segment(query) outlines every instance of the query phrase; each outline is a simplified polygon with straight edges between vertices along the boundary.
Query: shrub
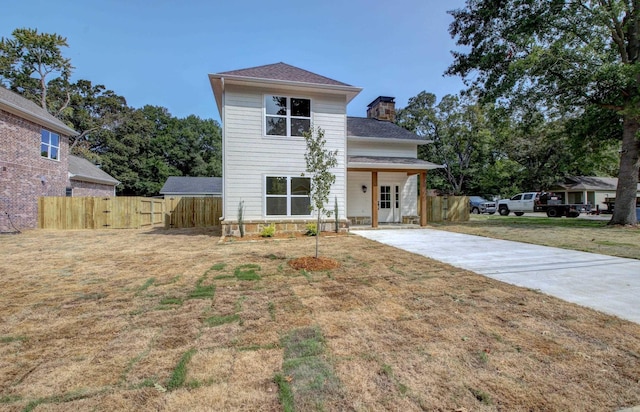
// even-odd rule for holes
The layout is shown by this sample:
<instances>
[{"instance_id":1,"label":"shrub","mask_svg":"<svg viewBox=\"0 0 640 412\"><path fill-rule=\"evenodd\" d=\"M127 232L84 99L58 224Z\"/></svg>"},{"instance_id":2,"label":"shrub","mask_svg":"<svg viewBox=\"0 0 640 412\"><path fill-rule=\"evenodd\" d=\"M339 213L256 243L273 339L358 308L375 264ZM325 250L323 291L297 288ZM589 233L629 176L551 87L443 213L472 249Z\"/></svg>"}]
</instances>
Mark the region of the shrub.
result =
<instances>
[{"instance_id":1,"label":"shrub","mask_svg":"<svg viewBox=\"0 0 640 412\"><path fill-rule=\"evenodd\" d=\"M306 226L306 230L305 234L308 236L316 236L318 232L316 223L308 223Z\"/></svg>"},{"instance_id":2,"label":"shrub","mask_svg":"<svg viewBox=\"0 0 640 412\"><path fill-rule=\"evenodd\" d=\"M268 226L265 226L260 233L260 236L265 237L273 237L275 234L276 228L274 223L273 223Z\"/></svg>"}]
</instances>

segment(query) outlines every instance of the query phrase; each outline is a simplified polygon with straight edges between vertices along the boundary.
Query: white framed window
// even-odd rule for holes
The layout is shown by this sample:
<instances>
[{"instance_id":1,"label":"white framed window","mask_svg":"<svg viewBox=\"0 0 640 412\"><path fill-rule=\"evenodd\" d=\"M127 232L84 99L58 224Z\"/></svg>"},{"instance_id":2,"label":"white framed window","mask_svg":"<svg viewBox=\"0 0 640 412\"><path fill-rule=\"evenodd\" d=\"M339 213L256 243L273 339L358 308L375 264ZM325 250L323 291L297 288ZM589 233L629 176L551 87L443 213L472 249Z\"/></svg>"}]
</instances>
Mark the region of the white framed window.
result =
<instances>
[{"instance_id":1,"label":"white framed window","mask_svg":"<svg viewBox=\"0 0 640 412\"><path fill-rule=\"evenodd\" d=\"M303 133L309 131L311 124L311 99L269 95L265 95L265 135L269 136L296 137L302 137Z\"/></svg>"},{"instance_id":2,"label":"white framed window","mask_svg":"<svg viewBox=\"0 0 640 412\"><path fill-rule=\"evenodd\" d=\"M310 194L311 180L307 177L279 176L265 176L265 216L311 216L310 201Z\"/></svg>"},{"instance_id":3,"label":"white framed window","mask_svg":"<svg viewBox=\"0 0 640 412\"><path fill-rule=\"evenodd\" d=\"M45 129L41 129L41 156L47 158L55 160L59 160L59 150L60 140L59 135L49 131Z\"/></svg>"}]
</instances>

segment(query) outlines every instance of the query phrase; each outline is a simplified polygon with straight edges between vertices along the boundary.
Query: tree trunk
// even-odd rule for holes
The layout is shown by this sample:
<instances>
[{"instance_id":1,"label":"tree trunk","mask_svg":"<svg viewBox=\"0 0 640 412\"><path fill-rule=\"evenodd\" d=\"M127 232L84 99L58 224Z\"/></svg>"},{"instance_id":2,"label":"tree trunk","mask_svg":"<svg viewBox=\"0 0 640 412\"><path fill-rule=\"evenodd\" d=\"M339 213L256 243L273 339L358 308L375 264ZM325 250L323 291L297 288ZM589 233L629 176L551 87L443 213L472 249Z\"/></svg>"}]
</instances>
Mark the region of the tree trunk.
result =
<instances>
[{"instance_id":1,"label":"tree trunk","mask_svg":"<svg viewBox=\"0 0 640 412\"><path fill-rule=\"evenodd\" d=\"M638 135L640 128L640 123L637 117L632 114L625 114L623 121L623 134L618 181L614 211L612 218L608 224L611 225L637 225L636 208L636 202L639 171L639 167L640 141Z\"/></svg>"},{"instance_id":2,"label":"tree trunk","mask_svg":"<svg viewBox=\"0 0 640 412\"><path fill-rule=\"evenodd\" d=\"M318 258L319 240L320 235L321 231L321 213L322 212L318 211L317 225L316 230L316 245L315 256L316 260Z\"/></svg>"}]
</instances>

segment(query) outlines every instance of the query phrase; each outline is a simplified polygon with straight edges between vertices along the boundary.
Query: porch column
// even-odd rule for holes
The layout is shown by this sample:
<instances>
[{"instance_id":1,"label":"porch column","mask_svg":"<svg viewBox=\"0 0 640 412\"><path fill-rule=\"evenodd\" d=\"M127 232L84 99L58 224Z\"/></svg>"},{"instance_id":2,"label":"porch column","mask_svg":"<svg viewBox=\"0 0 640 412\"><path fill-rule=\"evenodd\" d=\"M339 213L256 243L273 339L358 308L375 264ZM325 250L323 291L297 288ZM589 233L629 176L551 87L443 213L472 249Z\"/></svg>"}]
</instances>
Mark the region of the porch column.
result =
<instances>
[{"instance_id":1,"label":"porch column","mask_svg":"<svg viewBox=\"0 0 640 412\"><path fill-rule=\"evenodd\" d=\"M374 228L378 227L378 195L378 175L377 171L372 171L372 176L371 199L371 220L372 218L371 224Z\"/></svg>"},{"instance_id":2,"label":"porch column","mask_svg":"<svg viewBox=\"0 0 640 412\"><path fill-rule=\"evenodd\" d=\"M427 193L426 178L427 172L423 170L420 174L420 226L425 227L427 224Z\"/></svg>"}]
</instances>

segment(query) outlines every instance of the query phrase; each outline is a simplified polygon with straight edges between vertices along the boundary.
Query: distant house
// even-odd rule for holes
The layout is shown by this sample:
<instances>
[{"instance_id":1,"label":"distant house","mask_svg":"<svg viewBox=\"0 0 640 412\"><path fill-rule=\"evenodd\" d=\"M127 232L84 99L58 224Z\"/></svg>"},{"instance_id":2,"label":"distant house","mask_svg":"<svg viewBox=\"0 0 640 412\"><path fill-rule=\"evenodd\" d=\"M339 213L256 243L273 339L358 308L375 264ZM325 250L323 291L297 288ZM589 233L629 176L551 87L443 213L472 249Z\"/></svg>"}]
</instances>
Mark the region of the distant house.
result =
<instances>
[{"instance_id":1,"label":"distant house","mask_svg":"<svg viewBox=\"0 0 640 412\"><path fill-rule=\"evenodd\" d=\"M222 177L194 177L172 176L167 179L159 193L167 197L222 197Z\"/></svg>"},{"instance_id":2,"label":"distant house","mask_svg":"<svg viewBox=\"0 0 640 412\"><path fill-rule=\"evenodd\" d=\"M120 182L86 159L73 155L69 155L68 160L68 167L69 181L70 185L67 189L67 195L76 196L115 196L116 187Z\"/></svg>"},{"instance_id":3,"label":"distant house","mask_svg":"<svg viewBox=\"0 0 640 412\"><path fill-rule=\"evenodd\" d=\"M347 117L347 104L361 92L360 88L283 63L268 65L211 74L209 79L223 125L223 235L238 235L237 211L240 204L244 205L244 220L249 232L274 223L277 230L304 231L306 223L316 220L310 209L310 177L305 173L306 165L304 157L306 145L303 135L312 125L324 129L326 142L325 149L337 152L337 167L332 170L336 178L330 194L328 207L332 209L336 201L340 215L327 218L327 223L337 218L342 229L354 224L376 226L380 223L410 223L426 225L426 186L427 171L442 166L417 158L417 147L430 142L394 124L395 104L393 97L380 96L367 107L367 118ZM418 186L423 188L418 199Z\"/></svg>"},{"instance_id":4,"label":"distant house","mask_svg":"<svg viewBox=\"0 0 640 412\"><path fill-rule=\"evenodd\" d=\"M115 187L119 182L86 160L69 154L69 137L77 136L78 133L53 116L40 106L5 88L0 86L0 233L37 227L38 207L38 198L44 196L115 196Z\"/></svg>"},{"instance_id":5,"label":"distant house","mask_svg":"<svg viewBox=\"0 0 640 412\"><path fill-rule=\"evenodd\" d=\"M567 203L579 204L588 203L592 205L592 209L608 209L608 205L615 200L618 179L610 177L580 176L571 176L566 178L561 182L556 183L549 189L555 192L565 194L563 196ZM638 195L637 204L640 204L640 184L638 184Z\"/></svg>"}]
</instances>

